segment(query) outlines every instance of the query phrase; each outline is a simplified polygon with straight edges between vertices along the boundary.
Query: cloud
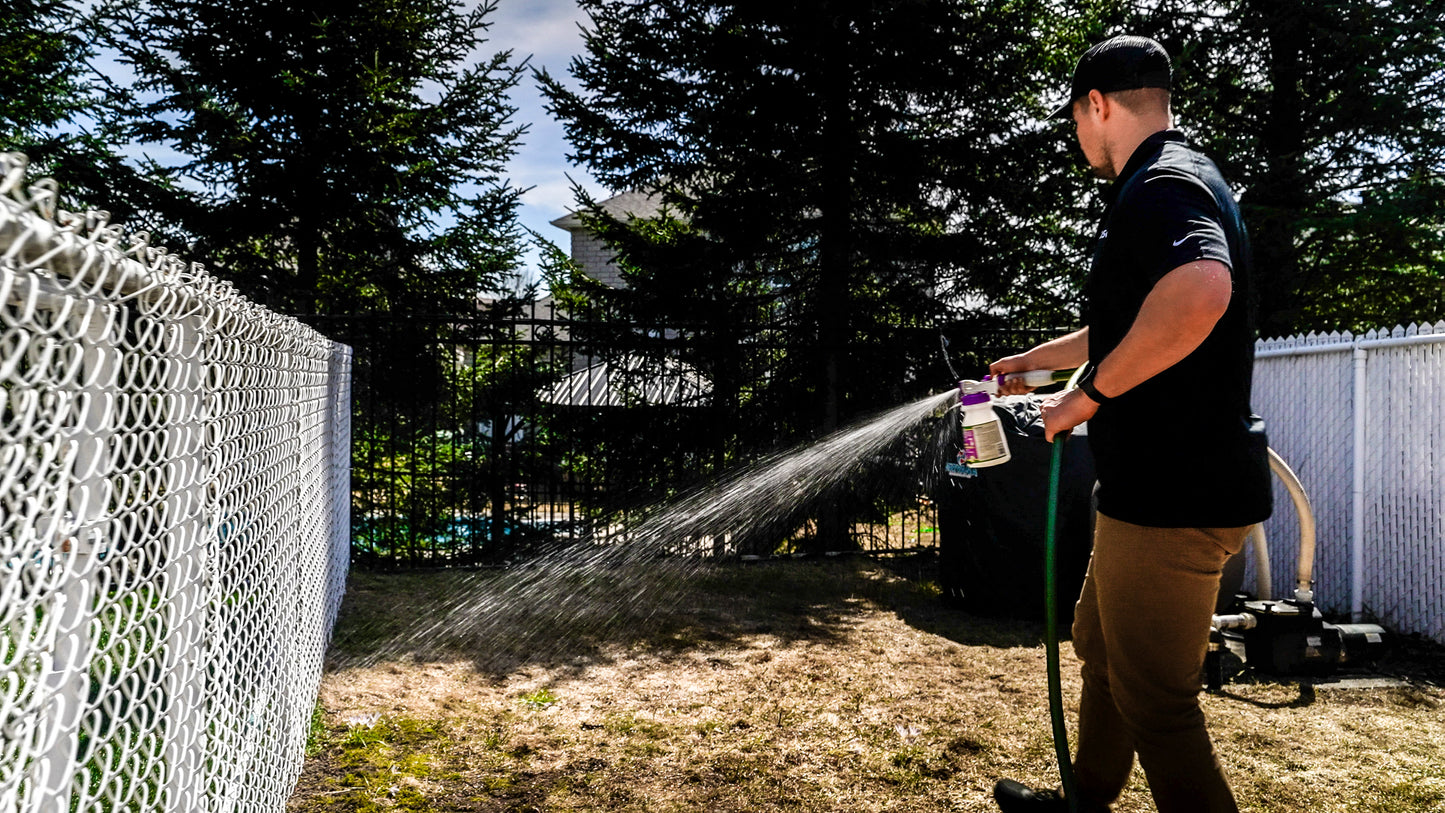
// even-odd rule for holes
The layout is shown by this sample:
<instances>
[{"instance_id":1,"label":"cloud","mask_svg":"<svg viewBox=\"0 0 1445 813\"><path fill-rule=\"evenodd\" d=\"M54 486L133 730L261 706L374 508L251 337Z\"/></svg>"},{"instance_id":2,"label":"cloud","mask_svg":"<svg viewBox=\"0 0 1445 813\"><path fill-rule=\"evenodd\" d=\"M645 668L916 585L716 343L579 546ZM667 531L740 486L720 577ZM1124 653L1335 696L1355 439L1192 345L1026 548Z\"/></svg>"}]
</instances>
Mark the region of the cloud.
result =
<instances>
[{"instance_id":1,"label":"cloud","mask_svg":"<svg viewBox=\"0 0 1445 813\"><path fill-rule=\"evenodd\" d=\"M534 67L545 67L555 74L564 74L566 65L573 55L580 51L582 43L578 24L587 20L585 15L573 0L502 0L497 9L489 18L493 25L488 33L489 46L504 49L510 48L518 58L532 57Z\"/></svg>"},{"instance_id":2,"label":"cloud","mask_svg":"<svg viewBox=\"0 0 1445 813\"><path fill-rule=\"evenodd\" d=\"M528 73L509 96L517 109L514 121L530 125L524 141L508 165L506 174L514 186L531 189L523 196L518 218L523 225L566 247L567 235L549 224L575 207L569 175L592 193L605 198L609 193L584 169L571 164L565 157L571 151L562 126L544 110L544 99ZM481 50L485 54L510 49L517 61L530 57L533 68L546 69L555 77L566 82L568 62L584 48L578 24L587 18L574 0L501 0L489 19L492 24ZM523 263L534 267L538 256L529 250Z\"/></svg>"},{"instance_id":3,"label":"cloud","mask_svg":"<svg viewBox=\"0 0 1445 813\"><path fill-rule=\"evenodd\" d=\"M558 179L538 184L524 196L525 203L547 223L576 209L576 205L570 182L564 177Z\"/></svg>"}]
</instances>

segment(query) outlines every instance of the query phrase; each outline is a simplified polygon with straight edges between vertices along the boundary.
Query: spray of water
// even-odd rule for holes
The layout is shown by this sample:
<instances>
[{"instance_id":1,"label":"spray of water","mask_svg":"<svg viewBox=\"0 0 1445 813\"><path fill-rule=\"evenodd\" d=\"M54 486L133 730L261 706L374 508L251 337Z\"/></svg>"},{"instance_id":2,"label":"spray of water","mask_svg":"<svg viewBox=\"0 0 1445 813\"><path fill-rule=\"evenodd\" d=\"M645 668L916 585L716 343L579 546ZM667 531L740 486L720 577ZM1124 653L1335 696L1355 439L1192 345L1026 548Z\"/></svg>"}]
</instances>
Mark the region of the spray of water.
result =
<instances>
[{"instance_id":1,"label":"spray of water","mask_svg":"<svg viewBox=\"0 0 1445 813\"><path fill-rule=\"evenodd\" d=\"M772 455L643 512L645 518L624 531L602 532L586 542L560 547L502 574L470 574L430 605L416 608L411 622L357 658L344 659L340 666L366 665L407 655L429 658L462 648L479 663L500 670L517 661L549 656L538 648L564 637L573 647L623 625L644 624L660 608L672 608L685 599L685 587L712 555L736 553L742 543L796 527L819 500L866 473L877 458L905 434L948 403L956 393L949 391L889 410L839 430L819 440ZM936 437L923 448L921 471L934 471L942 448Z\"/></svg>"}]
</instances>

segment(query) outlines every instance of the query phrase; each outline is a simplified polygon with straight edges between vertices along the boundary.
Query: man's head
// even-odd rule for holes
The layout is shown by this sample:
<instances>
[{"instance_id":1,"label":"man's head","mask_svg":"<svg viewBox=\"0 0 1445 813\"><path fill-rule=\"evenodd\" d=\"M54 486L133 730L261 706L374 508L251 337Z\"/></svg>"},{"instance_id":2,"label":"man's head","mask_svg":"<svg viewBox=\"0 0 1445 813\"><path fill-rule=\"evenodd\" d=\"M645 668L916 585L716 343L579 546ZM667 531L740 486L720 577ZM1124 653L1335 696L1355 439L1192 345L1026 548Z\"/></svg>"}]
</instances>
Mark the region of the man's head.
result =
<instances>
[{"instance_id":1,"label":"man's head","mask_svg":"<svg viewBox=\"0 0 1445 813\"><path fill-rule=\"evenodd\" d=\"M1051 118L1064 118L1070 115L1076 102L1086 97L1092 89L1105 94L1121 91L1149 88L1170 90L1172 81L1172 66L1168 54L1158 42L1150 38L1128 35L1119 35L1094 45L1080 58L1074 71L1069 99L1052 114Z\"/></svg>"},{"instance_id":2,"label":"man's head","mask_svg":"<svg viewBox=\"0 0 1445 813\"><path fill-rule=\"evenodd\" d=\"M1155 40L1122 34L1095 45L1080 58L1073 75L1069 100L1052 114L1051 118L1070 116L1074 119L1081 148L1096 173L1106 178L1114 177L1141 141L1153 133L1171 126L1170 107L1171 63L1166 52Z\"/></svg>"}]
</instances>

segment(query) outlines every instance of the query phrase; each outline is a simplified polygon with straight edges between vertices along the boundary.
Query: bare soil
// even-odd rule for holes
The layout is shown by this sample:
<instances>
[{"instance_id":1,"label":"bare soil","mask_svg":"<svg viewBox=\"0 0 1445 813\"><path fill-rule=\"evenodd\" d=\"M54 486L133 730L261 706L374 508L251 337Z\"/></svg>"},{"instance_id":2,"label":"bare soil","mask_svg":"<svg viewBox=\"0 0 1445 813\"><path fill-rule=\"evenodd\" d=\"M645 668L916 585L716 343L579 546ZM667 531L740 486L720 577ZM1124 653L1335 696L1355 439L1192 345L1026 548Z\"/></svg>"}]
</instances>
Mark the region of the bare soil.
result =
<instances>
[{"instance_id":1,"label":"bare soil","mask_svg":"<svg viewBox=\"0 0 1445 813\"><path fill-rule=\"evenodd\" d=\"M319 696L323 714L290 811L990 811L993 781L1002 776L1045 787L1057 783L1047 704L1041 626L969 615L944 607L930 573L930 556L891 560L858 558L707 566L689 575L662 607L623 600L637 593L625 578L597 577L595 619L548 630L544 607L508 607L489 618L430 626L417 637L418 620L442 617L462 593L505 590L510 573L353 574ZM1445 653L1431 643L1406 640L1373 673L1395 683L1379 689L1265 680L1245 671L1203 702L1216 743L1245 811L1445 811ZM1077 661L1065 642L1062 683L1072 731L1079 689ZM1138 769L1116 810L1154 810ZM501 646L486 630L529 628L525 648Z\"/></svg>"}]
</instances>

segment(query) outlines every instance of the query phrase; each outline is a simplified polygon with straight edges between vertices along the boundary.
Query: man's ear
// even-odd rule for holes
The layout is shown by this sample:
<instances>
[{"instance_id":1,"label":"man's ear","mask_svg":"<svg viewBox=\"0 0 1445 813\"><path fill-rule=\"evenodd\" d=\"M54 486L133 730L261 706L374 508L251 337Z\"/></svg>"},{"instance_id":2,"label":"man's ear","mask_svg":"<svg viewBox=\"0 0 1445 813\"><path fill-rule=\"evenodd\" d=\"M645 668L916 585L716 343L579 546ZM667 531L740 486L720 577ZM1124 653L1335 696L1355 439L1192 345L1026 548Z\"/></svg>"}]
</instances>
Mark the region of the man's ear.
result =
<instances>
[{"instance_id":1,"label":"man's ear","mask_svg":"<svg viewBox=\"0 0 1445 813\"><path fill-rule=\"evenodd\" d=\"M1097 90L1090 90L1087 98L1088 106L1087 113L1096 115L1100 121L1106 121L1112 113L1112 104L1109 98Z\"/></svg>"}]
</instances>

